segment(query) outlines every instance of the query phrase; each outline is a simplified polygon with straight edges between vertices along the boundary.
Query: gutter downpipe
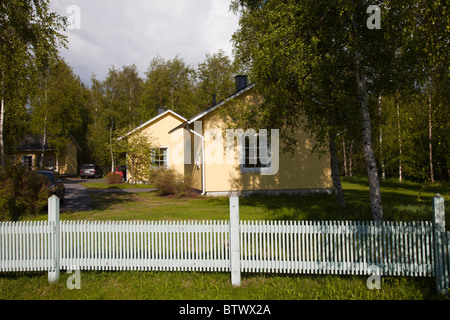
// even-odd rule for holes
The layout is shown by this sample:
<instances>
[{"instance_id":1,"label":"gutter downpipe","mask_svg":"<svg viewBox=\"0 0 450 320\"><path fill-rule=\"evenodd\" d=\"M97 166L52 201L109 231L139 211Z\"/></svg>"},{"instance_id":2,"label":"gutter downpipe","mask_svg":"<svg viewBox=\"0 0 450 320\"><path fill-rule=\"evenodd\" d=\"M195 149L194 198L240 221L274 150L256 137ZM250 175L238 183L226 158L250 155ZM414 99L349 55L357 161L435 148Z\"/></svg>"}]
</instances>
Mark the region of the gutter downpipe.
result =
<instances>
[{"instance_id":1,"label":"gutter downpipe","mask_svg":"<svg viewBox=\"0 0 450 320\"><path fill-rule=\"evenodd\" d=\"M187 130L200 138L202 142L201 146L202 154L202 191L201 195L205 195L206 194L205 175L205 151L204 153L205 145L204 147L205 142L204 137L200 134L189 128L189 125L185 125L187 126L185 127Z\"/></svg>"}]
</instances>

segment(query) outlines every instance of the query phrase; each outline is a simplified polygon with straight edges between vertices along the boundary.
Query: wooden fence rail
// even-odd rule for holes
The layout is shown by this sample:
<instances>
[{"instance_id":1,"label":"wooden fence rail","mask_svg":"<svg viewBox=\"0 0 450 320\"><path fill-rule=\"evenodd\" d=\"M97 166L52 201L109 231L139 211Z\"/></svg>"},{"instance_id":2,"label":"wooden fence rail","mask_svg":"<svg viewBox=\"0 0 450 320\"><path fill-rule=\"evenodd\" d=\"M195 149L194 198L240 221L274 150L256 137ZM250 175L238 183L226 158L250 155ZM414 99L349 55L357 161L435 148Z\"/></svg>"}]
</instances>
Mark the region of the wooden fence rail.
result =
<instances>
[{"instance_id":1,"label":"wooden fence rail","mask_svg":"<svg viewBox=\"0 0 450 320\"><path fill-rule=\"evenodd\" d=\"M436 277L436 287L439 293L448 294L450 262L450 233L443 228L445 220L442 196L435 196L434 201L434 222L423 221L405 222L386 221L379 223L368 221L240 221L239 216L239 202L237 197L230 197L230 221L59 221L59 202L57 197L49 198L49 221L25 222L0 222L0 271L49 271L49 281L57 281L60 270L143 270L178 271L211 271L232 272L232 285L240 285L240 272L372 275L374 265L380 270L380 275L397 276Z\"/></svg>"}]
</instances>

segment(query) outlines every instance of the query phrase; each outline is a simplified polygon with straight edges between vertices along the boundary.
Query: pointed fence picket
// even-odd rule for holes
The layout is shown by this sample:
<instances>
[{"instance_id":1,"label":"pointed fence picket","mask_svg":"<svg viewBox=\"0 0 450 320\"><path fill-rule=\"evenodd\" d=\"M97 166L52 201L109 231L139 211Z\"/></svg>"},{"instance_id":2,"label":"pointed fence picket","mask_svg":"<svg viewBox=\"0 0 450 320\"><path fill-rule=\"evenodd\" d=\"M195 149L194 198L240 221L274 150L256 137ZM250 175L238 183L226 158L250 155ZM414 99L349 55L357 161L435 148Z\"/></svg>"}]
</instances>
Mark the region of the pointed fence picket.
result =
<instances>
[{"instance_id":1,"label":"pointed fence picket","mask_svg":"<svg viewBox=\"0 0 450 320\"><path fill-rule=\"evenodd\" d=\"M445 294L450 282L450 233L443 228L443 201L441 196L442 205L435 208L442 216L434 221L416 221L412 222L390 221L377 222L367 221L241 221L237 210L234 222L213 220L205 221L59 221L59 207L49 205L58 213L50 215L56 220L28 222L0 222L0 271L45 271L54 272L62 270L130 270L183 271L216 271L236 273L236 284L240 282L240 272L292 273L317 274L368 275L372 273L371 265L379 267L380 275L395 276L436 277L438 291ZM58 278L57 272L52 278Z\"/></svg>"}]
</instances>

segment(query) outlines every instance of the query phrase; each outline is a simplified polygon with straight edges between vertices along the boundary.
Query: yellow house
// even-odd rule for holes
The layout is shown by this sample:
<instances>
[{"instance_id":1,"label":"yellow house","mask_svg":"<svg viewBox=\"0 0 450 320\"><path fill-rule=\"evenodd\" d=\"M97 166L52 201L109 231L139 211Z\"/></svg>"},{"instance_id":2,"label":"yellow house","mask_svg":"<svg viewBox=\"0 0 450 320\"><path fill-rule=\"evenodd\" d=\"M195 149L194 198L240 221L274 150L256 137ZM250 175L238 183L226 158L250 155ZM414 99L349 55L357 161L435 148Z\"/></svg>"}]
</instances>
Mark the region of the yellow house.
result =
<instances>
[{"instance_id":1,"label":"yellow house","mask_svg":"<svg viewBox=\"0 0 450 320\"><path fill-rule=\"evenodd\" d=\"M184 136L185 132L181 129L169 133L169 130L178 126L188 120L173 111L160 108L158 111L158 115L151 119L119 138L119 141L134 135L139 135L148 138L150 144L149 147L153 152L151 161L154 166L159 167L165 167L172 168L184 175L189 173L192 169L192 165L189 160L185 161L185 149L190 149L190 145L186 146L185 143L189 143L190 138ZM127 158L127 181L137 183L146 182L147 178L140 176L133 176L134 171L131 167L132 165Z\"/></svg>"},{"instance_id":2,"label":"yellow house","mask_svg":"<svg viewBox=\"0 0 450 320\"><path fill-rule=\"evenodd\" d=\"M284 153L279 145L283 131L270 129L265 131L257 128L253 130L230 130L228 125L233 119L220 111L228 106L245 110L244 106L260 103L262 98L257 92L255 84L247 85L246 77L240 76L236 78L236 92L225 100L209 108L188 120L169 110L157 116L128 134L139 130L158 139L165 153L162 157L165 166L172 167L184 175L191 175L193 179L193 188L205 195L227 195L234 192L242 195L259 194L287 194L332 193L332 184L329 152L320 155L311 151L314 145L313 137L300 128L296 133L297 142L294 152Z\"/></svg>"},{"instance_id":3,"label":"yellow house","mask_svg":"<svg viewBox=\"0 0 450 320\"><path fill-rule=\"evenodd\" d=\"M58 150L49 145L45 145L44 150L43 169L55 171L62 175L77 175L77 159L78 151L83 151L70 133L66 139L67 142L64 150ZM28 135L16 150L15 159L21 161L23 165L32 170L37 170L39 167L42 155L42 136L38 135Z\"/></svg>"}]
</instances>

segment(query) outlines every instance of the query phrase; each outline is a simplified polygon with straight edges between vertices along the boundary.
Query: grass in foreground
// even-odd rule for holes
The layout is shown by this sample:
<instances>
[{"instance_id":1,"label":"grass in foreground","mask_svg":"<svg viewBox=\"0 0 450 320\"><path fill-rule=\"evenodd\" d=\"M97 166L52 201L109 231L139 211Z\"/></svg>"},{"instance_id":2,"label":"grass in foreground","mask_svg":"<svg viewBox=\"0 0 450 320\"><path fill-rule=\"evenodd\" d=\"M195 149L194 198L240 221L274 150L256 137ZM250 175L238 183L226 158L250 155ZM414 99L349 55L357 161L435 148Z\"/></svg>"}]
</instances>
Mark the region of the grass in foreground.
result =
<instances>
[{"instance_id":1,"label":"grass in foreground","mask_svg":"<svg viewBox=\"0 0 450 320\"><path fill-rule=\"evenodd\" d=\"M46 273L25 273L3 274L0 278L0 299L19 300L23 299L36 300L60 299L83 300L115 300L119 299L140 300L367 300L408 300L443 299L434 293L434 278L425 279L392 277L383 277L381 290L369 290L366 286L366 276L312 275L294 275L242 274L241 287L231 287L229 273L209 272L166 272L122 271L118 272L96 271L80 271L81 288L69 290L66 283L70 275L61 271L60 280L55 284L49 286Z\"/></svg>"}]
</instances>

